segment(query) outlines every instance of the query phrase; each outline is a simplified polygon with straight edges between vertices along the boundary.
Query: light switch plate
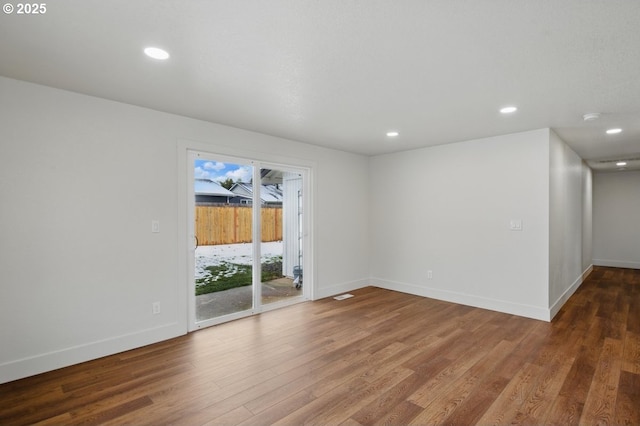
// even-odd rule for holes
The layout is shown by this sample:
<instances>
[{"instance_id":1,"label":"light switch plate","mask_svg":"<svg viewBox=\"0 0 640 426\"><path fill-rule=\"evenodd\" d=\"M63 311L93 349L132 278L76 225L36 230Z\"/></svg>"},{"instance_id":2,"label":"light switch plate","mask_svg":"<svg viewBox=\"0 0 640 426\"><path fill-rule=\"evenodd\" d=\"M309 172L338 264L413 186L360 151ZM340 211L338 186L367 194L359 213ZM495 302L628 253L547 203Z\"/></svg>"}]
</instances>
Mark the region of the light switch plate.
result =
<instances>
[{"instance_id":1,"label":"light switch plate","mask_svg":"<svg viewBox=\"0 0 640 426\"><path fill-rule=\"evenodd\" d=\"M154 233L159 233L160 231L160 225L159 220L152 220L151 225L151 232Z\"/></svg>"},{"instance_id":2,"label":"light switch plate","mask_svg":"<svg viewBox=\"0 0 640 426\"><path fill-rule=\"evenodd\" d=\"M510 229L513 231L522 231L523 227L522 222L522 220L518 219L512 219L510 222Z\"/></svg>"}]
</instances>

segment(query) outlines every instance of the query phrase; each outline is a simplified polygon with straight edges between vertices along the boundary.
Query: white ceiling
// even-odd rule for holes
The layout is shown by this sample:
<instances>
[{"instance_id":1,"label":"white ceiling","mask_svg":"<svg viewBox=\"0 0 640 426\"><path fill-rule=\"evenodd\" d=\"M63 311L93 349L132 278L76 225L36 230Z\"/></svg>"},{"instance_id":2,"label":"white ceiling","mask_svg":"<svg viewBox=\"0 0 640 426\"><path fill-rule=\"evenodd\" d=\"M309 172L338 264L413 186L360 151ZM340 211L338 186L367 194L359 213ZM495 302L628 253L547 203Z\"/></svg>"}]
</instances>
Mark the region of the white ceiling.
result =
<instances>
[{"instance_id":1,"label":"white ceiling","mask_svg":"<svg viewBox=\"0 0 640 426\"><path fill-rule=\"evenodd\" d=\"M0 13L0 75L38 83L318 145L371 155L548 127L552 128L585 160L640 157L640 1L636 0L239 0L58 0L47 3L45 15L33 16ZM171 59L162 63L144 56L141 49L152 44L170 52ZM508 104L516 104L520 111L510 116L501 116L497 109ZM583 113L602 112L600 120L583 122ZM624 128L620 135L608 136L603 132L611 126ZM389 130L398 130L401 136L391 139L384 135Z\"/></svg>"}]
</instances>

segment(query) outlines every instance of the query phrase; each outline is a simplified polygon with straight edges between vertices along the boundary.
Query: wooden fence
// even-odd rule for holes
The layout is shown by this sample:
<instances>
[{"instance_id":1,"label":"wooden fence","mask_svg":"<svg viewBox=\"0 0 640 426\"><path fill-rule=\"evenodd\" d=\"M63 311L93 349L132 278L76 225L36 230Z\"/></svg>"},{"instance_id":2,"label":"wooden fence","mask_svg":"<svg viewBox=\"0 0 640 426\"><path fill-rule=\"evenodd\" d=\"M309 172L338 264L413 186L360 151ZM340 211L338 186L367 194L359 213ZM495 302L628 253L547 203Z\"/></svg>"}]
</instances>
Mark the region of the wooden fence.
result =
<instances>
[{"instance_id":1,"label":"wooden fence","mask_svg":"<svg viewBox=\"0 0 640 426\"><path fill-rule=\"evenodd\" d=\"M195 230L199 246L252 242L252 206L230 205L224 205L204 206L195 206ZM261 207L261 216L262 242L277 241L282 240L282 207Z\"/></svg>"}]
</instances>

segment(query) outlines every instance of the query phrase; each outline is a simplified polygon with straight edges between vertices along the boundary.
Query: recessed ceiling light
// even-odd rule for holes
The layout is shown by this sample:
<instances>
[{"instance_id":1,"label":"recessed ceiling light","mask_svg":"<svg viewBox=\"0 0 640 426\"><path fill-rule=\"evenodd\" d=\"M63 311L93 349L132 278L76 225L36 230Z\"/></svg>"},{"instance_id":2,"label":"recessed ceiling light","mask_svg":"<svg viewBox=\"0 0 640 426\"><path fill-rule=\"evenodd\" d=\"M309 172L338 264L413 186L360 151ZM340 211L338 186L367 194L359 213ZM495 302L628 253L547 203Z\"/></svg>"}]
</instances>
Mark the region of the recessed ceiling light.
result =
<instances>
[{"instance_id":1,"label":"recessed ceiling light","mask_svg":"<svg viewBox=\"0 0 640 426\"><path fill-rule=\"evenodd\" d=\"M168 52L160 48L154 47L148 47L144 49L144 53L148 56L154 59L162 60L166 60L170 56Z\"/></svg>"},{"instance_id":2,"label":"recessed ceiling light","mask_svg":"<svg viewBox=\"0 0 640 426\"><path fill-rule=\"evenodd\" d=\"M507 106L500 109L500 113L505 114L509 114L514 112L517 111L517 107L513 106Z\"/></svg>"},{"instance_id":3,"label":"recessed ceiling light","mask_svg":"<svg viewBox=\"0 0 640 426\"><path fill-rule=\"evenodd\" d=\"M602 115L599 113L588 113L583 115L583 119L585 122L589 121L593 121L598 119Z\"/></svg>"},{"instance_id":4,"label":"recessed ceiling light","mask_svg":"<svg viewBox=\"0 0 640 426\"><path fill-rule=\"evenodd\" d=\"M397 137L399 134L399 132L395 131L390 131L386 133L386 136L391 137Z\"/></svg>"},{"instance_id":5,"label":"recessed ceiling light","mask_svg":"<svg viewBox=\"0 0 640 426\"><path fill-rule=\"evenodd\" d=\"M626 166L627 164L627 162L621 161L622 162L618 162L617 161L616 166Z\"/></svg>"},{"instance_id":6,"label":"recessed ceiling light","mask_svg":"<svg viewBox=\"0 0 640 426\"><path fill-rule=\"evenodd\" d=\"M622 132L622 129L620 128L611 128L613 129L609 129L605 132L608 134L617 134Z\"/></svg>"}]
</instances>

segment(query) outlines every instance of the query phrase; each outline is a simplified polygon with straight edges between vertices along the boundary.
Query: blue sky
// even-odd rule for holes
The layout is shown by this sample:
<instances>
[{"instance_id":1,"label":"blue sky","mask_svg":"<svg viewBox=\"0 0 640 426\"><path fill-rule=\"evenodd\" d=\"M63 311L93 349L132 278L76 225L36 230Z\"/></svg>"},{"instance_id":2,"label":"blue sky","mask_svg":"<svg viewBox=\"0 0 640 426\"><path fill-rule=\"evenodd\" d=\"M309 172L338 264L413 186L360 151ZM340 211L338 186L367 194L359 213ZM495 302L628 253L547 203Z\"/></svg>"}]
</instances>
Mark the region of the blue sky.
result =
<instances>
[{"instance_id":1,"label":"blue sky","mask_svg":"<svg viewBox=\"0 0 640 426\"><path fill-rule=\"evenodd\" d=\"M209 179L218 182L231 178L235 182L241 182L250 183L252 176L252 167L250 166L218 162L214 161L198 159L194 161L194 177L197 178Z\"/></svg>"}]
</instances>

